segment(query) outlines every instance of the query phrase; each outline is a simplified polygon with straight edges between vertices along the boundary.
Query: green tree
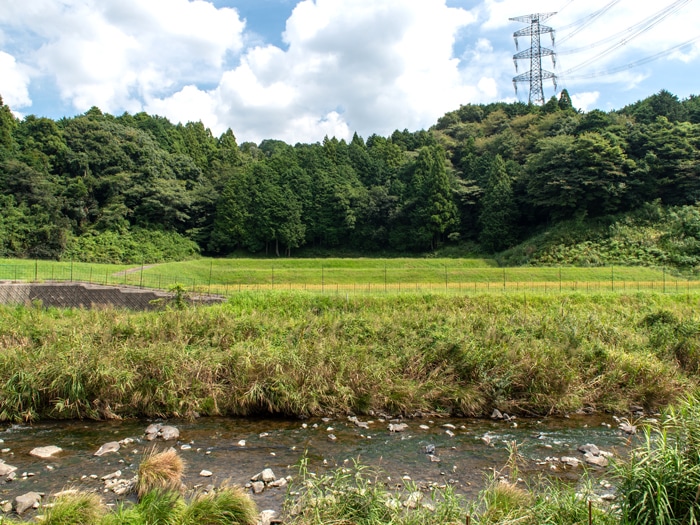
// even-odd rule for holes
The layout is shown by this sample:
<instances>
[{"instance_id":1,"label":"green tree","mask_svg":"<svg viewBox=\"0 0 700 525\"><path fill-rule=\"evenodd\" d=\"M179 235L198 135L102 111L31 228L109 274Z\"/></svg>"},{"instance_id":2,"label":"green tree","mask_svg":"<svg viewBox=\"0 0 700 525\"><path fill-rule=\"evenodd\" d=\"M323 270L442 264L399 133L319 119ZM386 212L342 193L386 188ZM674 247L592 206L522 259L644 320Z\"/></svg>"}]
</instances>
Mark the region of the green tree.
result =
<instances>
[{"instance_id":1,"label":"green tree","mask_svg":"<svg viewBox=\"0 0 700 525\"><path fill-rule=\"evenodd\" d=\"M527 183L527 203L545 211L553 219L558 220L570 218L579 213L584 212L592 216L619 211L628 188L626 175L634 166L629 162L620 146L615 144L599 133L589 132L576 137L565 135L542 139L538 143L538 151L528 157L526 165Z\"/></svg>"},{"instance_id":2,"label":"green tree","mask_svg":"<svg viewBox=\"0 0 700 525\"><path fill-rule=\"evenodd\" d=\"M488 180L481 203L481 212L479 216L479 222L480 228L479 241L484 248L491 252L500 251L513 245L517 237L516 230L518 211L515 203L511 181L506 169L505 163L500 155L496 155L491 163L489 171Z\"/></svg>"}]
</instances>

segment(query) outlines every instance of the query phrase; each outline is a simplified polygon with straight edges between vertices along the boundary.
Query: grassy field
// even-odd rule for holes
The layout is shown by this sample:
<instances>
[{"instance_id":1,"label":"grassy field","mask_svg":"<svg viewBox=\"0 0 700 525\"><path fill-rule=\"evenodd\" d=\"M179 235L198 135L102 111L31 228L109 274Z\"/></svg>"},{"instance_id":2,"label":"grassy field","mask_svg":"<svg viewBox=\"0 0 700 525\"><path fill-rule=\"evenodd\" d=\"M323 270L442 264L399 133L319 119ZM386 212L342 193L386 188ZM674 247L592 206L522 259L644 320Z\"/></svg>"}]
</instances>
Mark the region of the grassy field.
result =
<instances>
[{"instance_id":1,"label":"grassy field","mask_svg":"<svg viewBox=\"0 0 700 525\"><path fill-rule=\"evenodd\" d=\"M48 310L32 307L0 307L0 419L11 419L140 416L281 414L291 416L377 411L408 414L418 411L487 416L495 406L510 413L531 414L563 413L589 405L601 410L624 411L633 403L649 407L664 406L696 388L700 362L700 321L697 315L700 295L636 294L468 295L420 294L342 296L289 292L239 293L225 304L204 308L142 312L110 310Z\"/></svg>"},{"instance_id":2,"label":"grassy field","mask_svg":"<svg viewBox=\"0 0 700 525\"><path fill-rule=\"evenodd\" d=\"M334 259L203 259L139 267L79 263L18 260L0 260L0 279L31 281L66 280L167 289L179 282L187 291L217 293L227 295L243 291L302 290L323 293L364 294L369 293L442 292L459 293L505 291L546 293L566 291L590 292L635 291L687 292L700 289L700 281L691 281L671 275L662 268L632 267L498 267L490 259Z\"/></svg>"}]
</instances>

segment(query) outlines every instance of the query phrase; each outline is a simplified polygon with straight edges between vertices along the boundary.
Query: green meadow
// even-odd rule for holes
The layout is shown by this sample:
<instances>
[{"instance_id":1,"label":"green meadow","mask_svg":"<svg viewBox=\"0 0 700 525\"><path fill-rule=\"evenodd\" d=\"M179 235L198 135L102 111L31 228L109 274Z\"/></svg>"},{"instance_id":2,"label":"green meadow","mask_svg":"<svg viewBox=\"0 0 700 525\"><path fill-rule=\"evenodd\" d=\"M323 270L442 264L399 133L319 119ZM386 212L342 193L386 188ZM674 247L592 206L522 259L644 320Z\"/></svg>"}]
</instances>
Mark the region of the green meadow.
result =
<instances>
[{"instance_id":1,"label":"green meadow","mask_svg":"<svg viewBox=\"0 0 700 525\"><path fill-rule=\"evenodd\" d=\"M244 291L300 290L324 293L441 292L457 293L500 291L528 291L542 293L565 291L587 292L632 291L688 292L700 287L700 282L675 275L664 269L635 266L578 267L500 267L491 259L416 258L389 258L383 259L361 258L274 259L244 258L215 259L202 258L193 260L140 266L21 260L0 260L0 279L30 281L82 281L103 284L136 286L167 289L177 284L192 292L208 292L228 295Z\"/></svg>"}]
</instances>

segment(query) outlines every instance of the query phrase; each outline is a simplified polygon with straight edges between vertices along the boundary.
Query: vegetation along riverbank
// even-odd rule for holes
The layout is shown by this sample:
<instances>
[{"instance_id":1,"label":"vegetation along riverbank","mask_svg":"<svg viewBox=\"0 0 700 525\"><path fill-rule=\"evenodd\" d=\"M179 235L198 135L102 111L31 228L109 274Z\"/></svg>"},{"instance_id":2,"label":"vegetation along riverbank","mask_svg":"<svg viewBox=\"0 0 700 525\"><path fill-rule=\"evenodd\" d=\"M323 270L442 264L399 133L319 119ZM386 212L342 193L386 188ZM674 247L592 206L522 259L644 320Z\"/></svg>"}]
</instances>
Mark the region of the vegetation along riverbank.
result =
<instances>
[{"instance_id":1,"label":"vegetation along riverbank","mask_svg":"<svg viewBox=\"0 0 700 525\"><path fill-rule=\"evenodd\" d=\"M242 293L221 306L140 313L117 310L63 310L34 307L0 307L0 419L13 421L55 418L280 414L287 416L382 412L408 415L418 412L488 416L494 408L521 415L561 414L586 407L624 413L634 404L649 408L665 406L697 388L697 373L700 366L700 322L697 317L698 295L630 294L493 295L449 296L440 294L369 296L322 296L298 292Z\"/></svg>"}]
</instances>

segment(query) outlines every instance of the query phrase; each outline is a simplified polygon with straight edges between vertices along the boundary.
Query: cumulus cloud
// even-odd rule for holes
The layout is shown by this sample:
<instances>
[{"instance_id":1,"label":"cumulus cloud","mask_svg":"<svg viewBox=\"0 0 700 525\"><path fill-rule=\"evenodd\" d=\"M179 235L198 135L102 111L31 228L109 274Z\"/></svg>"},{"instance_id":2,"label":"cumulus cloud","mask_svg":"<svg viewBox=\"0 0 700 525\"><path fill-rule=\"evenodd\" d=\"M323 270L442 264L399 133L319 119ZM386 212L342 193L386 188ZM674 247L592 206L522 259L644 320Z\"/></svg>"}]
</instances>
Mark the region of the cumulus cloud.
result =
<instances>
[{"instance_id":1,"label":"cumulus cloud","mask_svg":"<svg viewBox=\"0 0 700 525\"><path fill-rule=\"evenodd\" d=\"M242 49L244 24L235 10L227 8L216 9L211 3L198 0L66 0L59 2L48 0L34 0L30 2L12 2L0 15L0 23L24 32L26 37L41 43L29 54L42 73L54 78L62 97L79 110L85 110L95 104L105 110L139 110L144 97L164 94L189 82L216 82L229 53L239 53Z\"/></svg>"},{"instance_id":2,"label":"cumulus cloud","mask_svg":"<svg viewBox=\"0 0 700 525\"><path fill-rule=\"evenodd\" d=\"M31 105L31 100L29 96L28 86L30 81L27 69L19 64L13 56L0 50L0 71L3 73L0 76L0 95L3 99L3 103L7 105L14 111Z\"/></svg>"},{"instance_id":3,"label":"cumulus cloud","mask_svg":"<svg viewBox=\"0 0 700 525\"><path fill-rule=\"evenodd\" d=\"M429 126L443 113L467 101L468 91L465 87L458 58L454 56L454 43L459 31L475 21L471 13L462 9L448 8L443 0L304 0L296 6L287 22L283 38L287 46L286 51L273 46L256 47L246 52L237 67L225 73L217 87L207 92L218 108L218 125L232 127L238 135L255 141L268 137L280 138L291 142L320 140L326 133L349 139L354 130L366 136L371 133L387 133L397 128L416 129Z\"/></svg>"},{"instance_id":4,"label":"cumulus cloud","mask_svg":"<svg viewBox=\"0 0 700 525\"><path fill-rule=\"evenodd\" d=\"M509 21L508 17L561 10L546 22L557 30L558 70L578 106L585 109L598 102L609 104L610 93L634 89L650 75L645 67L591 80L590 72L603 71L677 45L679 34L692 35L700 6L693 3L614 53L597 58L607 45L592 45L661 9L657 4L619 2L592 25L575 25L610 0L590 0L586 3L556 0L533 0L524 7L522 0L482 0L469 9L448 7L445 0L269 0L267 5L293 5L278 47L260 35L247 32L245 22L234 8L237 0L33 0L8 3L0 12L0 93L18 107L31 107L32 80L54 86L64 101L81 113L93 105L112 113L145 111L179 121L201 121L218 134L230 127L240 140L281 139L291 143L321 140L325 134L349 139L353 132L387 134L396 129L420 129L432 125L441 115L464 104L514 100L511 80L514 75L512 33L525 25ZM691 64L700 54L700 47L690 45L660 59ZM527 38L521 40L521 50L529 45ZM588 66L567 72L588 60ZM547 83L545 97L554 92ZM548 61L542 67L554 69Z\"/></svg>"}]
</instances>

